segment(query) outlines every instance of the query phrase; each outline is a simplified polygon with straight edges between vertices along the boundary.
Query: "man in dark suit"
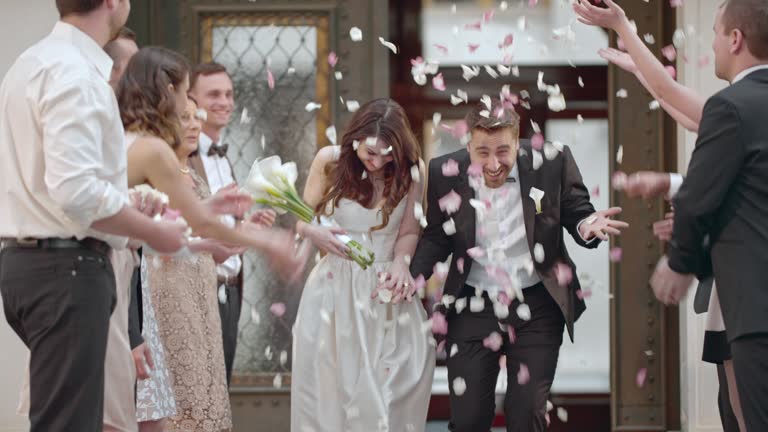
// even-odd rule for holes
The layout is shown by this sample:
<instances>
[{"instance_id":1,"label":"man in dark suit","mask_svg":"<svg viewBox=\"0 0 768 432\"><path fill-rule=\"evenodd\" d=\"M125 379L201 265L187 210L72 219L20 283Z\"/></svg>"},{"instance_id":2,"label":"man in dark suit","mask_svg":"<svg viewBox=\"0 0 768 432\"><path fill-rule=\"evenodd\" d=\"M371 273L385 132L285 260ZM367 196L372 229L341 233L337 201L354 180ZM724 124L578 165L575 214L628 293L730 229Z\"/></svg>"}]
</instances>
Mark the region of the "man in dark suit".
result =
<instances>
[{"instance_id":1,"label":"man in dark suit","mask_svg":"<svg viewBox=\"0 0 768 432\"><path fill-rule=\"evenodd\" d=\"M427 203L427 225L410 264L414 278L430 277L436 264L454 256L446 279L441 303L433 316L434 323L447 319L448 372L450 383L451 431L489 431L494 415L494 396L501 354L506 354L508 378L505 409L508 431L544 431L546 427L546 403L555 372L564 325L572 339L574 322L585 309L575 268L563 241L563 226L582 247L594 248L610 234L617 234L628 224L609 219L622 211L619 207L595 213L577 166L568 147L558 148L548 142L535 149L528 140L519 140L519 118L511 105L494 101L491 107L481 103L468 116L466 122L471 135L468 148L430 161L428 178ZM457 196L462 203L456 209Z\"/></svg>"},{"instance_id":2,"label":"man in dark suit","mask_svg":"<svg viewBox=\"0 0 768 432\"><path fill-rule=\"evenodd\" d=\"M768 291L765 286L768 275L768 255L765 250L768 239L768 125L765 108L768 97L768 11L767 0L728 0L720 8L716 17L714 43L716 75L733 83L710 98L705 105L697 141L684 182L674 200L675 214L674 229L668 255L661 259L650 282L656 295L664 303L677 303L687 292L694 276L713 272L716 281L743 411L748 430L768 430L768 343ZM708 235L711 252L711 269L707 258L705 239Z\"/></svg>"}]
</instances>

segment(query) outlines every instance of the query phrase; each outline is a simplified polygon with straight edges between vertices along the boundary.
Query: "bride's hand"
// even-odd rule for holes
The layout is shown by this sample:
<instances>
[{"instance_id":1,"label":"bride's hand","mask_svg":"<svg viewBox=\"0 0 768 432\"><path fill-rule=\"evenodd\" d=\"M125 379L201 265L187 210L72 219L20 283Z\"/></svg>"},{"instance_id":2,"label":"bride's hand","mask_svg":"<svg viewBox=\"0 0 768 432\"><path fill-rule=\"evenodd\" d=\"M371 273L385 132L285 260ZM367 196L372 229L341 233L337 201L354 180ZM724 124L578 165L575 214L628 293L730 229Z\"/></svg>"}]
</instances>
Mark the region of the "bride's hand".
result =
<instances>
[{"instance_id":1,"label":"bride's hand","mask_svg":"<svg viewBox=\"0 0 768 432\"><path fill-rule=\"evenodd\" d=\"M328 254L332 254L345 259L351 259L348 255L349 248L335 236L338 234L346 234L346 231L339 227L328 227L313 225L306 225L303 231L303 235L307 238L319 249L323 252Z\"/></svg>"},{"instance_id":2,"label":"bride's hand","mask_svg":"<svg viewBox=\"0 0 768 432\"><path fill-rule=\"evenodd\" d=\"M392 304L398 304L404 300L410 302L416 290L415 283L412 277L408 266L403 259L398 257L390 266L386 274L387 276L385 280L379 284L372 294L372 298L377 298L381 290L388 290L392 291Z\"/></svg>"}]
</instances>

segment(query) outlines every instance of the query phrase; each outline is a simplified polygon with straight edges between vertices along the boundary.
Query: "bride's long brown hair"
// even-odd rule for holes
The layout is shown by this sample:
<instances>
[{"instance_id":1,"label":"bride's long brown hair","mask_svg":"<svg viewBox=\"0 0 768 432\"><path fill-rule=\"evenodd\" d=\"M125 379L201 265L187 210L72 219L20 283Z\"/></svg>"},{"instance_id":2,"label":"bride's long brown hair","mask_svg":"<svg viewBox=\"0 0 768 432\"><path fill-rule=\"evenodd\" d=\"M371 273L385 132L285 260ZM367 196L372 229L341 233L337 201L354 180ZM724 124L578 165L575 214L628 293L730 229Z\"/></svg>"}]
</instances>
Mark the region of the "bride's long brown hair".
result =
<instances>
[{"instance_id":1,"label":"bride's long brown hair","mask_svg":"<svg viewBox=\"0 0 768 432\"><path fill-rule=\"evenodd\" d=\"M403 109L397 102L387 97L370 101L362 106L352 117L341 140L340 158L326 166L325 172L330 184L315 209L316 213L330 215L326 211L329 202L335 210L341 198L353 200L368 208L373 204L374 188L371 178L362 179L365 168L354 147L355 141L364 146L368 137L375 137L384 142L387 147L391 146L392 161L383 167L385 186L383 195L386 199L382 208L382 224L371 228L372 232L388 225L390 215L410 190L412 183L411 169L414 165L418 166L420 158L420 149Z\"/></svg>"}]
</instances>

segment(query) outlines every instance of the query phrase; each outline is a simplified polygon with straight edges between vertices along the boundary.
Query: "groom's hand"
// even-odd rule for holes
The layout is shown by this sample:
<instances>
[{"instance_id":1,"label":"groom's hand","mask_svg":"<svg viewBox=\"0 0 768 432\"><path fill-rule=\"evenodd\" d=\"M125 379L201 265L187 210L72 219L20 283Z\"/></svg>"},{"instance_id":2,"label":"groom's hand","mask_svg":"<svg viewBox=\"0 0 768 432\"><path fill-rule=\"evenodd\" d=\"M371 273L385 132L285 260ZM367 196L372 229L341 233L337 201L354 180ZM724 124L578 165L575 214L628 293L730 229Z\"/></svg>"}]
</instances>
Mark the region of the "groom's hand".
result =
<instances>
[{"instance_id":1,"label":"groom's hand","mask_svg":"<svg viewBox=\"0 0 768 432\"><path fill-rule=\"evenodd\" d=\"M694 275L690 274L681 274L676 272L669 267L667 257L663 256L659 261L650 281L651 286L657 299L666 305L678 304L684 298L694 279Z\"/></svg>"},{"instance_id":2,"label":"groom's hand","mask_svg":"<svg viewBox=\"0 0 768 432\"><path fill-rule=\"evenodd\" d=\"M579 233L584 240L588 241L596 237L604 241L608 241L608 235L621 235L621 229L629 228L629 224L625 222L611 219L611 217L618 215L622 212L621 207L613 207L608 209L595 212L584 220L579 226Z\"/></svg>"}]
</instances>

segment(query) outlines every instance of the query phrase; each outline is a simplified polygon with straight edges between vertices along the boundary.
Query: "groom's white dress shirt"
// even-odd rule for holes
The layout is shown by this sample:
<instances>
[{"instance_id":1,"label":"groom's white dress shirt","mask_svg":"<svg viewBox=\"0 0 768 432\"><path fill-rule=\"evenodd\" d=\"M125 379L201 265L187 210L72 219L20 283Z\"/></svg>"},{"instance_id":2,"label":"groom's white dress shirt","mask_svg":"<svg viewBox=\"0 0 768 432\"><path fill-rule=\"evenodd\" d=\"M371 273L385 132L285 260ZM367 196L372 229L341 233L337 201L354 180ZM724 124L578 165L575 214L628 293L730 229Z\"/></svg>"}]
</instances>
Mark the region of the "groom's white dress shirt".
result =
<instances>
[{"instance_id":1,"label":"groom's white dress shirt","mask_svg":"<svg viewBox=\"0 0 768 432\"><path fill-rule=\"evenodd\" d=\"M90 37L72 25L58 21L50 35L23 53L7 73L0 87L0 201L0 237L23 238L74 237L96 237L122 249L128 240L89 229L94 222L115 215L128 203L127 186L127 153L124 141L124 132L115 95L108 82L113 62L100 46Z\"/></svg>"}]
</instances>

